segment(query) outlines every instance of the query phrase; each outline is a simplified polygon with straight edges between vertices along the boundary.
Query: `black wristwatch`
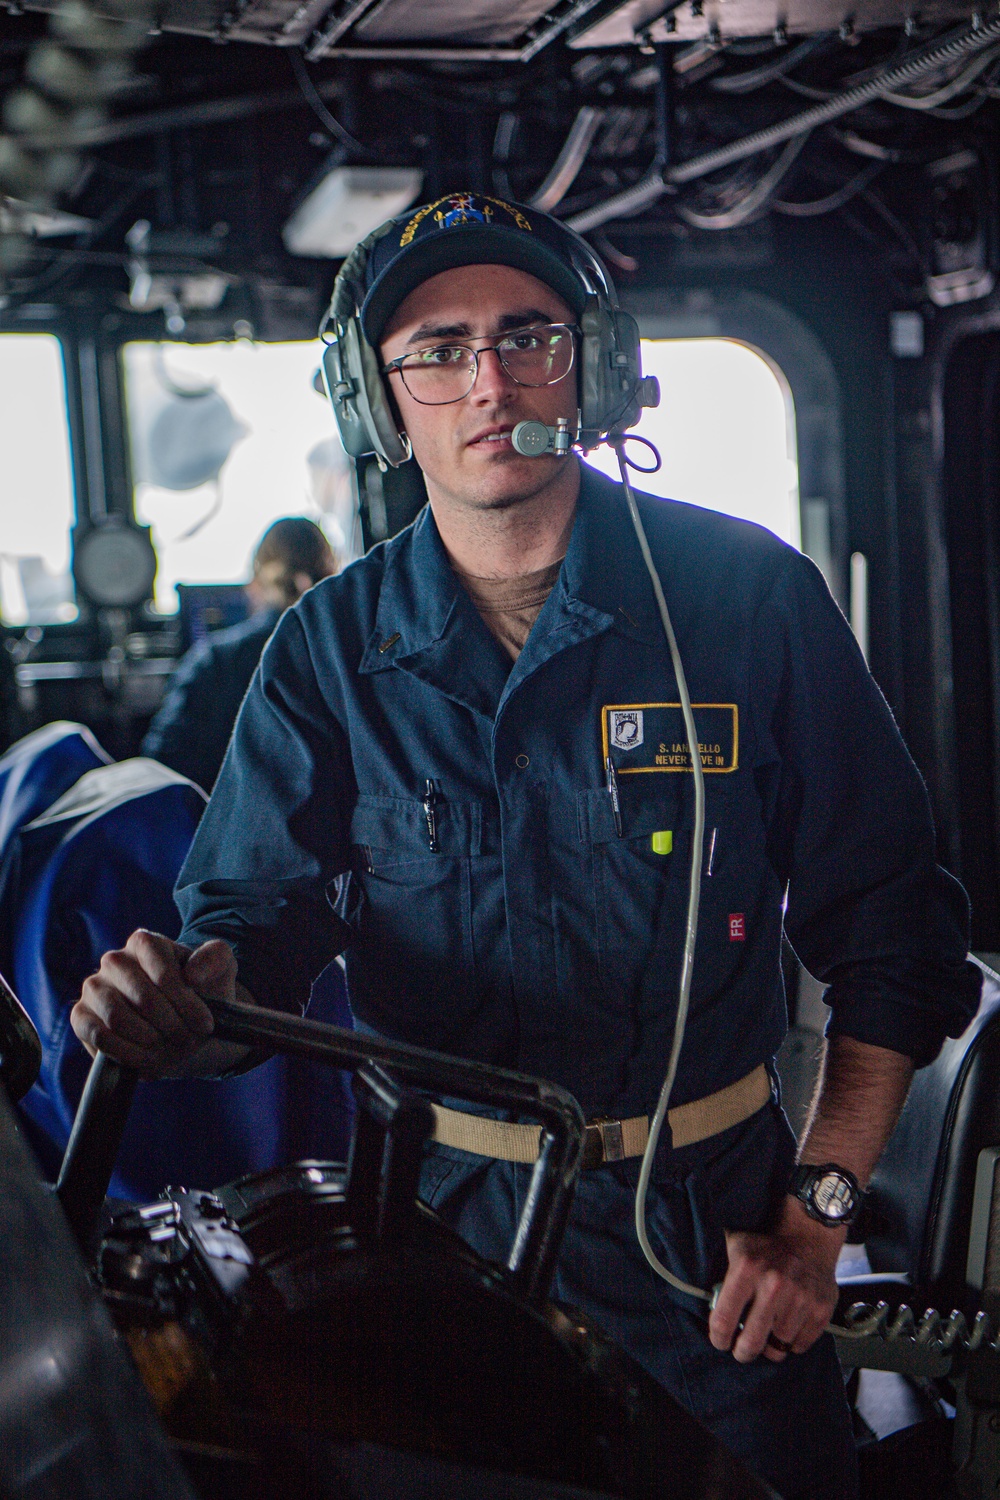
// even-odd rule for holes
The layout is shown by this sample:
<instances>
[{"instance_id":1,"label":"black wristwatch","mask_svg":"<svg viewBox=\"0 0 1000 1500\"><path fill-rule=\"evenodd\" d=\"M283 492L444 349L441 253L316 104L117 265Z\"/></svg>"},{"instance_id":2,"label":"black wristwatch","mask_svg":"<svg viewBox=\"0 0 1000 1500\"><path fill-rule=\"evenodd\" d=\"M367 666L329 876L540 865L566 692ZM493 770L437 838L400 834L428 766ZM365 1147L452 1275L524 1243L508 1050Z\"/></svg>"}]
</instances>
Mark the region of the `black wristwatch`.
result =
<instances>
[{"instance_id":1,"label":"black wristwatch","mask_svg":"<svg viewBox=\"0 0 1000 1500\"><path fill-rule=\"evenodd\" d=\"M857 1178L848 1170L832 1162L820 1165L799 1165L793 1170L788 1191L801 1202L809 1216L823 1225L833 1228L849 1225L858 1216L864 1196Z\"/></svg>"}]
</instances>

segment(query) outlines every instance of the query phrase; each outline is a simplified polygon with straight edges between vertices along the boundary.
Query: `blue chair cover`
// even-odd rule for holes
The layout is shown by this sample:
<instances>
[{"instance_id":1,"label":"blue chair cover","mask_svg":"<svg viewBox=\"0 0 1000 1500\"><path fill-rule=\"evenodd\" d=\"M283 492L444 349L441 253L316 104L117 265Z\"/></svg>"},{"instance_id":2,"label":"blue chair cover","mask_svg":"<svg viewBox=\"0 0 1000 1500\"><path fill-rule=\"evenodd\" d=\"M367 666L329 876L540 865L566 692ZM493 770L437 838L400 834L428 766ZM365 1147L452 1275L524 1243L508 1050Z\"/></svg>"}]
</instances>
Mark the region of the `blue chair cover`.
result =
<instances>
[{"instance_id":1,"label":"blue chair cover","mask_svg":"<svg viewBox=\"0 0 1000 1500\"><path fill-rule=\"evenodd\" d=\"M10 907L5 891L17 887L18 834L22 826L40 815L87 771L109 763L109 758L85 726L64 721L51 723L16 742L0 758L0 972L9 977L12 971Z\"/></svg>"},{"instance_id":2,"label":"blue chair cover","mask_svg":"<svg viewBox=\"0 0 1000 1500\"><path fill-rule=\"evenodd\" d=\"M122 947L132 931L141 926L175 937L181 924L172 897L172 887L204 807L204 794L190 782L152 760L135 760L93 768L20 832L17 891L8 893L15 913L11 981L41 1034L44 1052L42 1075L21 1106L44 1167L54 1173L66 1142L90 1061L69 1026L69 1013L85 979L108 949ZM169 1183L208 1187L306 1155L343 1159L349 1137L350 1108L342 1074L293 1060L276 1058L240 1077L223 1081L191 1080L139 1083L111 1188L113 1195L135 1201L154 1197ZM351 1025L340 969L318 984L316 1006L323 1019Z\"/></svg>"}]
</instances>

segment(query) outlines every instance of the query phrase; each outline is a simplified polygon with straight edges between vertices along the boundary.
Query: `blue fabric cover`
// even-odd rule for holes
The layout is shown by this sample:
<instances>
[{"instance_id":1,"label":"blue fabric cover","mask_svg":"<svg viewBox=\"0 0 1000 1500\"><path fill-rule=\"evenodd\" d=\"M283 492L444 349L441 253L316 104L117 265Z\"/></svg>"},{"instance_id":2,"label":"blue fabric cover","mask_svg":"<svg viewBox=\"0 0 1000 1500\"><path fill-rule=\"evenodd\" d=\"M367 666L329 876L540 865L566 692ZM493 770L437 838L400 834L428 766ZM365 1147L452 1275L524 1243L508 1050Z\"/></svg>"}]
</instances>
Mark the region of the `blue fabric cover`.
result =
<instances>
[{"instance_id":1,"label":"blue fabric cover","mask_svg":"<svg viewBox=\"0 0 1000 1500\"><path fill-rule=\"evenodd\" d=\"M46 725L16 742L0 759L0 857L4 853L17 830L46 810L87 771L109 763L110 758L85 726L67 721L58 721Z\"/></svg>"},{"instance_id":2,"label":"blue fabric cover","mask_svg":"<svg viewBox=\"0 0 1000 1500\"><path fill-rule=\"evenodd\" d=\"M136 760L90 769L17 835L16 883L6 893L14 936L9 977L41 1034L45 1056L40 1078L21 1105L33 1144L50 1174L58 1167L90 1062L69 1026L69 1014L86 976L96 969L105 950L121 947L139 925L176 937L180 925L171 890L204 807L204 795L188 781L150 760ZM140 1083L110 1190L115 1196L138 1200L154 1197L170 1182L206 1187L301 1156L344 1157L351 1114L341 1074L278 1057L239 1078L222 1081L187 1080ZM313 1015L350 1025L341 970L336 966L318 987Z\"/></svg>"},{"instance_id":3,"label":"blue fabric cover","mask_svg":"<svg viewBox=\"0 0 1000 1500\"><path fill-rule=\"evenodd\" d=\"M18 884L17 867L19 852L18 833L21 827L45 811L86 772L108 763L109 758L85 726L58 720L15 742L0 759L0 972L10 979L12 972L12 902L6 895L8 886L12 892Z\"/></svg>"}]
</instances>

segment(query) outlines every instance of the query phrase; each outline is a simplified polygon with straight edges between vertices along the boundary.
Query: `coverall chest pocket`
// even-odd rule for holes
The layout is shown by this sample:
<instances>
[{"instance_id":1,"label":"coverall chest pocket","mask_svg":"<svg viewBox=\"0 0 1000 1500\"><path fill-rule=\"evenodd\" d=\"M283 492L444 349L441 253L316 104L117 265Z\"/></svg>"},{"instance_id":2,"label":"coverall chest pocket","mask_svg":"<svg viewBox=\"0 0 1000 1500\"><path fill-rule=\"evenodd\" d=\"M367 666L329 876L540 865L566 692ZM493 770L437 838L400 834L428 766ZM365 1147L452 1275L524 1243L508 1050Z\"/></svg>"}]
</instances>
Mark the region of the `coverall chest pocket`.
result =
<instances>
[{"instance_id":1,"label":"coverall chest pocket","mask_svg":"<svg viewBox=\"0 0 1000 1500\"><path fill-rule=\"evenodd\" d=\"M420 799L361 795L358 799L351 822L352 872L362 894L358 936L367 961L379 968L378 988L401 1003L408 996L440 993L443 984L469 985L473 972L470 863L481 847L481 810L479 802L460 803L441 798L434 805L434 840L438 848L432 851L426 808Z\"/></svg>"},{"instance_id":2,"label":"coverall chest pocket","mask_svg":"<svg viewBox=\"0 0 1000 1500\"><path fill-rule=\"evenodd\" d=\"M606 999L616 996L623 1007L631 1004L649 977L643 978L655 954L658 958L674 932L682 931L691 836L689 828L678 828L683 808L673 784L676 778L656 775L634 778L641 786L619 777L620 832L616 824L610 797L605 788L579 793L578 811L581 837L590 845L599 969Z\"/></svg>"}]
</instances>

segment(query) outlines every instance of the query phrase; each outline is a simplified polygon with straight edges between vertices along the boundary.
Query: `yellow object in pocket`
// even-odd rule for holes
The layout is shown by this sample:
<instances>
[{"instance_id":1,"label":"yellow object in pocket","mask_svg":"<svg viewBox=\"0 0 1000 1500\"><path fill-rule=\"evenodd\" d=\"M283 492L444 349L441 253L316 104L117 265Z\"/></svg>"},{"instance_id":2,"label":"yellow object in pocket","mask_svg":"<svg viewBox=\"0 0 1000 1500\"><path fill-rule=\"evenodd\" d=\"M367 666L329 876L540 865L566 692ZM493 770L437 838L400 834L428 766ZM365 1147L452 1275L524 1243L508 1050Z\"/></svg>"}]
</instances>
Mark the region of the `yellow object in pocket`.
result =
<instances>
[{"instance_id":1,"label":"yellow object in pocket","mask_svg":"<svg viewBox=\"0 0 1000 1500\"><path fill-rule=\"evenodd\" d=\"M673 835L671 830L653 832L651 839L651 846L654 853L660 855L667 855L672 852L673 842Z\"/></svg>"}]
</instances>

